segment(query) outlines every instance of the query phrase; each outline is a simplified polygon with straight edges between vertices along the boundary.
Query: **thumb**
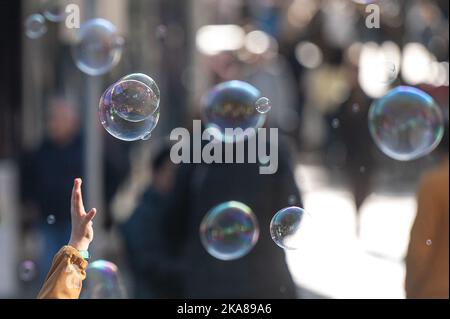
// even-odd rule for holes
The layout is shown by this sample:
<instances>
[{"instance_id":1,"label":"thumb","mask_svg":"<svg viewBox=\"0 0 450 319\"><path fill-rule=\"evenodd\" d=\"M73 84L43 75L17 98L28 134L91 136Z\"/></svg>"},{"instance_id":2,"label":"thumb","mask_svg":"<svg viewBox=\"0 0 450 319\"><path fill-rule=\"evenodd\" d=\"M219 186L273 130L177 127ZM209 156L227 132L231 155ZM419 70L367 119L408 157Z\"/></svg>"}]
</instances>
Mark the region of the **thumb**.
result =
<instances>
[{"instance_id":1,"label":"thumb","mask_svg":"<svg viewBox=\"0 0 450 319\"><path fill-rule=\"evenodd\" d=\"M97 211L96 208L91 209L87 214L86 214L84 222L86 224L93 220L96 215Z\"/></svg>"}]
</instances>

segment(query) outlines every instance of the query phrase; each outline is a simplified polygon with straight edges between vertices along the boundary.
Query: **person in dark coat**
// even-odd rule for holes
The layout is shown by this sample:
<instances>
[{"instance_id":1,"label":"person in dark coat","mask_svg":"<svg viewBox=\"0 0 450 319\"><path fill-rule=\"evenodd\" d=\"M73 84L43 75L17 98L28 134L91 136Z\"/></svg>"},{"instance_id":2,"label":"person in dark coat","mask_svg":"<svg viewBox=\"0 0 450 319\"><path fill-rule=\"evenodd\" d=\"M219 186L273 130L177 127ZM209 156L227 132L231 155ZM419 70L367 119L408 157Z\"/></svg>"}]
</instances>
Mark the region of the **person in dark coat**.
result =
<instances>
[{"instance_id":1,"label":"person in dark coat","mask_svg":"<svg viewBox=\"0 0 450 319\"><path fill-rule=\"evenodd\" d=\"M36 216L25 216L24 220L28 220L32 227L36 227L39 231L43 238L44 250L38 263L42 275L40 280L42 280L46 270L50 267L53 257L65 243L70 234L70 215L66 213L70 210L71 185L74 179L83 175L83 152L82 141L79 130L79 119L75 108L67 101L61 98L54 98L49 105L47 116L47 135L40 147L36 150L27 154L22 158L21 169L21 183L22 199L24 203L28 203L35 208Z\"/></svg>"},{"instance_id":2,"label":"person in dark coat","mask_svg":"<svg viewBox=\"0 0 450 319\"><path fill-rule=\"evenodd\" d=\"M165 266L166 257L165 250L164 237L162 233L162 222L164 210L167 203L167 196L172 188L175 171L175 166L170 160L170 149L168 145L164 145L157 153L152 162L152 183L144 193L140 200L138 205L128 220L119 226L123 237L127 253L127 257L132 275L134 280L134 297L140 299L156 299L173 297L179 289L173 287L169 267Z\"/></svg>"},{"instance_id":3,"label":"person in dark coat","mask_svg":"<svg viewBox=\"0 0 450 319\"><path fill-rule=\"evenodd\" d=\"M285 252L272 241L269 228L272 217L281 209L292 205L301 206L302 204L300 196L289 161L287 149L280 144L278 171L272 175L259 175L259 164L180 164L175 186L169 201L170 205L164 215L165 234L168 252L177 266L182 270L179 274L179 279L183 289L183 298L296 298L296 288L285 260ZM260 229L260 235L258 243L248 254L238 260L224 261L216 259L209 254L202 245L199 233L199 227L204 216L211 208L228 201L239 201L249 206L257 217Z\"/></svg>"}]
</instances>

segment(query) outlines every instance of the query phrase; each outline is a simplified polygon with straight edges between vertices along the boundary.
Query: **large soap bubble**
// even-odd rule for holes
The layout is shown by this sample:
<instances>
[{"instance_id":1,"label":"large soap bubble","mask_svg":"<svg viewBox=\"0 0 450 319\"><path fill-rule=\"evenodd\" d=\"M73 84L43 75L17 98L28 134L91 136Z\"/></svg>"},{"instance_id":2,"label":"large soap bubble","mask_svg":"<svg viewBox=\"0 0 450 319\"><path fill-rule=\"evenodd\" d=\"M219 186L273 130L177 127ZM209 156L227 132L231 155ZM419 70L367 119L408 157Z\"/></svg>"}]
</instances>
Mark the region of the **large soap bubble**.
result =
<instances>
[{"instance_id":1,"label":"large soap bubble","mask_svg":"<svg viewBox=\"0 0 450 319\"><path fill-rule=\"evenodd\" d=\"M118 64L122 55L124 39L118 35L116 27L109 21L102 19L92 19L82 24L81 28L77 33L76 40L72 48L72 54L77 67L83 72L89 75L94 76L105 74Z\"/></svg>"},{"instance_id":2,"label":"large soap bubble","mask_svg":"<svg viewBox=\"0 0 450 319\"><path fill-rule=\"evenodd\" d=\"M248 206L239 202L231 201L219 205L210 210L204 218L200 227L200 234L202 243L209 254L218 259L227 261L240 258L248 254L257 242L259 237L259 229L256 217Z\"/></svg>"},{"instance_id":3,"label":"large soap bubble","mask_svg":"<svg viewBox=\"0 0 450 319\"><path fill-rule=\"evenodd\" d=\"M372 137L379 148L388 156L394 159L402 161L407 161L417 159L428 154L436 148L442 139L444 131L443 116L440 109L431 96L420 90L412 87L402 86L389 92L383 97L372 104L369 113L369 127Z\"/></svg>"},{"instance_id":4,"label":"large soap bubble","mask_svg":"<svg viewBox=\"0 0 450 319\"><path fill-rule=\"evenodd\" d=\"M118 267L112 262L104 260L98 260L89 264L89 265L86 271L86 279L83 284L83 289L81 295L81 299L122 299L126 298L126 290L121 277Z\"/></svg>"},{"instance_id":5,"label":"large soap bubble","mask_svg":"<svg viewBox=\"0 0 450 319\"><path fill-rule=\"evenodd\" d=\"M208 128L217 138L225 142L233 142L245 139L246 135L233 130L238 129L246 130L252 128L252 134L256 133L256 130L264 125L267 115L259 113L256 106L261 97L260 91L250 84L242 81L228 81L220 84L211 89L203 99L203 116Z\"/></svg>"},{"instance_id":6,"label":"large soap bubble","mask_svg":"<svg viewBox=\"0 0 450 319\"><path fill-rule=\"evenodd\" d=\"M111 93L112 103L119 116L128 121L136 122L144 120L150 117L158 110L160 101L160 91L154 80L145 74L132 74L123 78L118 82L114 86Z\"/></svg>"},{"instance_id":7,"label":"large soap bubble","mask_svg":"<svg viewBox=\"0 0 450 319\"><path fill-rule=\"evenodd\" d=\"M122 113L119 114L112 101L112 93L116 86L124 84L121 79L120 81L110 86L101 97L99 105L99 119L104 128L113 136L121 140L126 141L148 140L152 132L156 127L158 123L160 115L160 109L158 108L149 116L139 121L131 121L124 118L125 107L121 108ZM139 96L135 99L139 100Z\"/></svg>"}]
</instances>

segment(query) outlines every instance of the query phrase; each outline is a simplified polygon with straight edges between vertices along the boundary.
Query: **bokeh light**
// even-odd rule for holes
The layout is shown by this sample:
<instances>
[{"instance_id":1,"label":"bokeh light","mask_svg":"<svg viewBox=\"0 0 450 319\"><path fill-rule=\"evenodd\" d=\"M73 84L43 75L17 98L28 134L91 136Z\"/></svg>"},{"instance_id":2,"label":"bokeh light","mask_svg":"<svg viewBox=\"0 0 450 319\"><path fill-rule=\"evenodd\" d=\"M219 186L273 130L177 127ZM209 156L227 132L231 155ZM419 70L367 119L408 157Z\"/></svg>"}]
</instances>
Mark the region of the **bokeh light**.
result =
<instances>
[{"instance_id":1,"label":"bokeh light","mask_svg":"<svg viewBox=\"0 0 450 319\"><path fill-rule=\"evenodd\" d=\"M296 47L295 52L296 58L299 63L303 66L307 68L312 69L319 67L323 61L323 55L321 49L316 44L309 42L300 42Z\"/></svg>"},{"instance_id":2,"label":"bokeh light","mask_svg":"<svg viewBox=\"0 0 450 319\"><path fill-rule=\"evenodd\" d=\"M218 259L226 261L238 259L248 254L257 243L259 236L259 228L257 220L251 209L246 205L239 202L231 201L219 205L210 210L204 218L200 227L200 236L203 245L210 255Z\"/></svg>"},{"instance_id":3,"label":"bokeh light","mask_svg":"<svg viewBox=\"0 0 450 319\"><path fill-rule=\"evenodd\" d=\"M369 111L369 128L372 136L375 142L382 151L388 156L394 159L402 161L407 161L416 159L426 155L433 151L440 142L444 133L442 112L431 96L420 90L415 88L405 86L401 86L391 91L384 97L374 102Z\"/></svg>"}]
</instances>

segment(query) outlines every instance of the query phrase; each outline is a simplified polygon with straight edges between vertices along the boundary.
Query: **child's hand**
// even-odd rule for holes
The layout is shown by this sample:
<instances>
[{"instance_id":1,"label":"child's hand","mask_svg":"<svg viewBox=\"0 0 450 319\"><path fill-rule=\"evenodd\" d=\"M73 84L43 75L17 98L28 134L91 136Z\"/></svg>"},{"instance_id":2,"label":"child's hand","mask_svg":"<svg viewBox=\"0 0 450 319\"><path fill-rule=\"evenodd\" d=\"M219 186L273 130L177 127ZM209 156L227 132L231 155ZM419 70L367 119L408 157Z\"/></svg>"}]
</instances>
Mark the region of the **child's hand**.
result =
<instances>
[{"instance_id":1,"label":"child's hand","mask_svg":"<svg viewBox=\"0 0 450 319\"><path fill-rule=\"evenodd\" d=\"M91 209L87 214L84 208L81 189L82 180L77 178L74 182L74 186L72 191L71 206L71 218L72 228L70 240L69 245L78 250L88 250L89 246L93 239L94 235L93 229L93 225L92 221L96 214L96 208Z\"/></svg>"}]
</instances>

